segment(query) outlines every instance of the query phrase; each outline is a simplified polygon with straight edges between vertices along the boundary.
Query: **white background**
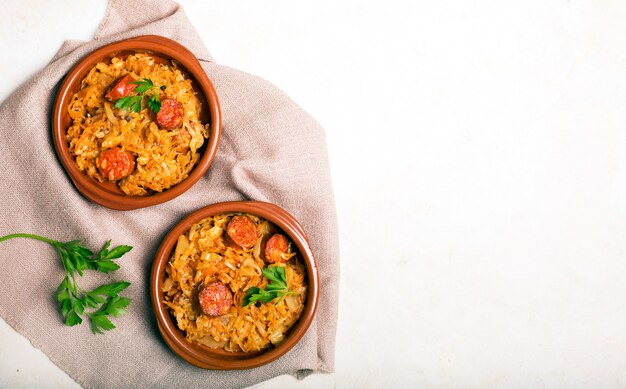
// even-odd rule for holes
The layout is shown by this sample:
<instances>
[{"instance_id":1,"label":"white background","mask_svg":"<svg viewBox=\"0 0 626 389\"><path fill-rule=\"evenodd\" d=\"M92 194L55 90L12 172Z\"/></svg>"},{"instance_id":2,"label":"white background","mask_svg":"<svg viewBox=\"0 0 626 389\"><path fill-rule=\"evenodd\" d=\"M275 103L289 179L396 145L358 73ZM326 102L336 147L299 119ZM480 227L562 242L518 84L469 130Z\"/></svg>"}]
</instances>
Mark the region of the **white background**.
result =
<instances>
[{"instance_id":1,"label":"white background","mask_svg":"<svg viewBox=\"0 0 626 389\"><path fill-rule=\"evenodd\" d=\"M313 375L302 382L284 376L264 384L268 387L419 387L423 388L494 387L624 387L626 383L626 260L626 75L626 4L621 1L429 1L383 2L367 1L212 0L181 2L217 62L265 77L286 91L326 128L340 228L341 256L340 310L335 375ZM89 39L104 15L105 2L24 0L3 5L0 20L0 101L44 66L65 39ZM0 319L0 387L67 387L75 383Z\"/></svg>"}]
</instances>

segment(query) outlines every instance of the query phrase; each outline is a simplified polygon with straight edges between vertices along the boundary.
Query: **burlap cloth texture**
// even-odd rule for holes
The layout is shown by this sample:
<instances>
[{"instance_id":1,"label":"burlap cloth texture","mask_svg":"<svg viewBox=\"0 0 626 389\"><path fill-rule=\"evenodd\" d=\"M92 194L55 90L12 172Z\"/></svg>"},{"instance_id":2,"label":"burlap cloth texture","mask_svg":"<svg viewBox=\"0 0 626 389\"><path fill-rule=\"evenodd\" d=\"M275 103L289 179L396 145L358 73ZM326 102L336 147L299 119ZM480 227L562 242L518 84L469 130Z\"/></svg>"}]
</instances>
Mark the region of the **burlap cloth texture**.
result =
<instances>
[{"instance_id":1,"label":"burlap cloth texture","mask_svg":"<svg viewBox=\"0 0 626 389\"><path fill-rule=\"evenodd\" d=\"M93 249L99 248L109 238L114 245L129 244L135 248L120 260L121 269L110 275L90 272L79 281L84 288L121 279L133 282L125 294L133 300L128 314L114 320L118 328L103 335L93 336L88 323L70 328L63 324L52 294L64 275L57 254L45 243L17 238L0 244L0 316L81 385L87 387L245 387L285 373L301 377L314 372L333 372L338 298L339 261L337 228L324 133L319 124L282 92L265 80L215 63L180 6L172 1L110 0L105 18L91 42L67 41L46 67L4 101L0 107L0 162L1 166L0 205L4 215L0 220L0 235L18 232L30 232L63 241L78 239ZM192 211L213 203L247 199L275 203L293 214L306 230L319 267L321 291L317 316L303 339L287 354L271 364L245 371L208 371L189 365L170 351L158 332L148 293L148 283L152 260L163 237L175 224ZM161 35L180 42L195 54L217 90L223 113L223 133L215 161L203 178L186 193L168 203L133 211L114 211L88 201L75 188L58 161L53 148L50 124L51 106L61 80L78 61L92 51L110 42L147 34Z\"/></svg>"}]
</instances>

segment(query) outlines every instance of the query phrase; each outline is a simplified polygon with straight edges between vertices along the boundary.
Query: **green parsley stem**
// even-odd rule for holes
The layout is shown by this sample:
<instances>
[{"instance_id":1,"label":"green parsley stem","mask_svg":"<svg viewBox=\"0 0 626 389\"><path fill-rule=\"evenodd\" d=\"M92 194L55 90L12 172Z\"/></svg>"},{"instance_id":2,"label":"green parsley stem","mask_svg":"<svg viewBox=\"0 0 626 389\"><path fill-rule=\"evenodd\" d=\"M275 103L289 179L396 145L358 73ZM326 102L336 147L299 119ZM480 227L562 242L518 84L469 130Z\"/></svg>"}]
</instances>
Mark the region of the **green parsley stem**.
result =
<instances>
[{"instance_id":1,"label":"green parsley stem","mask_svg":"<svg viewBox=\"0 0 626 389\"><path fill-rule=\"evenodd\" d=\"M55 241L38 235L23 233L15 233L17 234L12 234L1 237L0 238L0 242L15 238L28 238L37 240L51 244L58 243Z\"/></svg>"}]
</instances>

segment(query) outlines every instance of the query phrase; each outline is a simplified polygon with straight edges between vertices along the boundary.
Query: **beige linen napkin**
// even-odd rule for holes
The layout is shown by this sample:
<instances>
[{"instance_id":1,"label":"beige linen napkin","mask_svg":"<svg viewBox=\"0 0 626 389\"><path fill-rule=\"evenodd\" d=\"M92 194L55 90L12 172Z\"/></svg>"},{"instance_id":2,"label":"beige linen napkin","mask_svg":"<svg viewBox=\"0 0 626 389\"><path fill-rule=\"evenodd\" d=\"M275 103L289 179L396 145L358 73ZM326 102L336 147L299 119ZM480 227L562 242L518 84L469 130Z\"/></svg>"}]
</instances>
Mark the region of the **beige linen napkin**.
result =
<instances>
[{"instance_id":1,"label":"beige linen napkin","mask_svg":"<svg viewBox=\"0 0 626 389\"><path fill-rule=\"evenodd\" d=\"M118 328L104 335L92 335L88 322L72 328L64 326L52 295L64 275L59 260L51 247L37 241L17 239L0 244L0 315L81 385L88 387L244 387L285 373L301 377L313 372L333 371L337 312L339 257L335 214L323 129L287 96L265 80L215 63L179 5L171 1L113 0L108 5L107 15L91 42L67 41L48 66L9 97L0 107L0 204L3 214L0 220L0 235L18 232L31 232L62 241L80 239L89 247L97 249L108 239L113 239L113 245L128 244L135 248L120 260L121 270L109 275L87 273L80 283L85 287L121 279L133 282L125 294L133 299L129 314L113 320ZM245 371L208 371L191 366L173 354L163 341L157 329L148 294L148 280L154 254L167 231L190 212L213 202L252 199L275 203L292 213L307 231L318 263L321 282L321 297L316 318L304 338L285 356L267 366ZM223 134L216 159L208 173L185 194L165 204L133 211L114 211L92 203L79 194L62 168L53 150L50 123L51 105L60 82L73 65L90 52L107 43L145 34L161 35L178 41L195 53L218 92L223 114Z\"/></svg>"}]
</instances>

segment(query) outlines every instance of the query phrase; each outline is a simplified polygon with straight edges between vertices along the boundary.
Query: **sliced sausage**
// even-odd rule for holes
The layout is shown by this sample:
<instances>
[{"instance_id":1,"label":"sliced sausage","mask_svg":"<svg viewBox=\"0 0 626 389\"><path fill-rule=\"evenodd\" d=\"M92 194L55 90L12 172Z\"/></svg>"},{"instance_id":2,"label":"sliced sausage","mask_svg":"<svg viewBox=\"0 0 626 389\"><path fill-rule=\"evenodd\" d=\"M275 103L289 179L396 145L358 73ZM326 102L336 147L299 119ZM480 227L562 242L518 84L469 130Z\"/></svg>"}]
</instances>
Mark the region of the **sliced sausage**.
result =
<instances>
[{"instance_id":1,"label":"sliced sausage","mask_svg":"<svg viewBox=\"0 0 626 389\"><path fill-rule=\"evenodd\" d=\"M119 180L131 174L135 166L134 156L128 151L122 149L122 148L117 147L108 149L101 152L96 161L97 168L102 176L111 181Z\"/></svg>"},{"instance_id":2,"label":"sliced sausage","mask_svg":"<svg viewBox=\"0 0 626 389\"><path fill-rule=\"evenodd\" d=\"M198 294L198 300L201 311L206 315L212 317L220 316L228 313L233 302L233 297L232 293L227 286L219 282L212 282L201 289Z\"/></svg>"},{"instance_id":3,"label":"sliced sausage","mask_svg":"<svg viewBox=\"0 0 626 389\"><path fill-rule=\"evenodd\" d=\"M286 254L288 253L288 242L286 237L280 234L274 234L267 242L265 248L265 261L268 263L276 263L287 262Z\"/></svg>"},{"instance_id":4,"label":"sliced sausage","mask_svg":"<svg viewBox=\"0 0 626 389\"><path fill-rule=\"evenodd\" d=\"M232 240L235 243L245 249L249 249L254 246L258 237L258 234L256 226L252 220L244 216L237 215L233 217L227 226L226 231L228 235Z\"/></svg>"},{"instance_id":5,"label":"sliced sausage","mask_svg":"<svg viewBox=\"0 0 626 389\"><path fill-rule=\"evenodd\" d=\"M131 83L135 81L129 73L113 83L111 87L105 97L111 101L115 101L130 94L135 89L137 85Z\"/></svg>"},{"instance_id":6,"label":"sliced sausage","mask_svg":"<svg viewBox=\"0 0 626 389\"><path fill-rule=\"evenodd\" d=\"M182 124L184 111L183 106L178 100L171 98L167 98L162 100L161 101L161 107L159 111L156 115L156 121L159 126L166 129L173 129L178 127Z\"/></svg>"}]
</instances>

